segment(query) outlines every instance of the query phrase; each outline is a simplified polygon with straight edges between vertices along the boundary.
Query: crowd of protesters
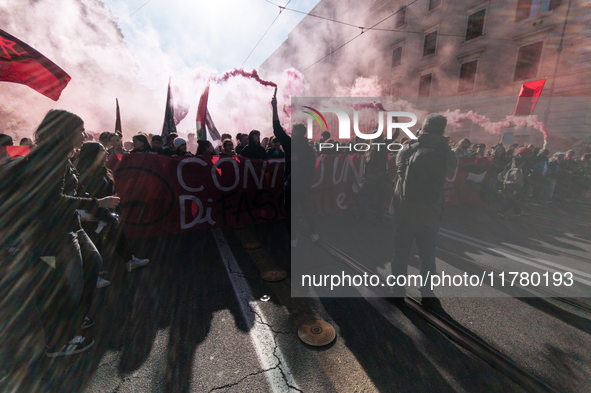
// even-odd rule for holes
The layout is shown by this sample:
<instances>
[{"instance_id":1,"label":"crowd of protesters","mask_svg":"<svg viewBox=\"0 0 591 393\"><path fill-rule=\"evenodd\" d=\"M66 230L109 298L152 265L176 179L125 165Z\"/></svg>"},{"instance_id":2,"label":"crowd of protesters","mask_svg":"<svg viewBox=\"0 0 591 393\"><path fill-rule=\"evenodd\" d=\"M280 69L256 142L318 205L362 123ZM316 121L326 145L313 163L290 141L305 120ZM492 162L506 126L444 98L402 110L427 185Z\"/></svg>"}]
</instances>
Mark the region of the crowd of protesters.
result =
<instances>
[{"instance_id":1,"label":"crowd of protesters","mask_svg":"<svg viewBox=\"0 0 591 393\"><path fill-rule=\"evenodd\" d=\"M481 188L481 200L485 202L502 201L506 202L498 216L506 218L509 210L513 209L518 217L522 214L521 203L528 203L538 206L555 202L562 203L576 202L582 200L591 185L591 153L587 152L577 157L574 150L551 153L549 149L531 144L524 146L517 143L503 145L502 140L489 148L483 143L472 143L467 137L456 142L447 137L448 145L458 158L466 157L470 158L487 157L490 163ZM316 154L364 154L366 160L364 186L368 186L365 198L373 200L377 197L382 207L383 194L390 191L383 188L387 175L387 161L382 157L387 151L375 149L376 144L386 142L382 139L375 139L366 153L351 149L353 142L340 143L331 138L330 132L324 131L319 140L312 143ZM498 176L512 167L518 167L523 177L523 185L517 189L509 189ZM404 136L400 141L401 146L408 144L412 141ZM361 215L367 202L361 202L361 210L355 216Z\"/></svg>"},{"instance_id":2,"label":"crowd of protesters","mask_svg":"<svg viewBox=\"0 0 591 393\"><path fill-rule=\"evenodd\" d=\"M95 143L95 135L85 133L83 120L75 114L60 110L49 111L35 132L34 141L24 137L19 144L32 148L26 158L14 160L0 149L0 172L2 257L29 261L35 274L35 295L46 337L46 354L50 357L68 355L88 350L95 342L84 331L95 323L88 315L95 289L109 285L109 281L99 277L104 258L105 242L111 243L129 272L148 263L149 259L136 258L118 222L119 199L116 195L113 173L105 166L109 155L139 154L156 154L173 157L208 156L232 157L237 155L254 159L285 158L285 191L286 212L289 220L292 204L301 210L311 241L318 241L311 202L311 192L316 156L322 143L334 144L335 148L321 151L325 154L360 153L352 150L339 152L339 143L332 140L329 132L325 131L318 143L307 139L305 124L294 124L289 136L279 123L276 98L272 98L274 137L261 139L261 132L254 130L247 134L237 133L234 142L230 134L223 134L217 148L208 140L197 140L191 132L185 139L172 132L166 137L142 133L135 134L130 141L124 141L121 132L102 132ZM487 150L486 145L463 139L456 143L442 135L446 123L441 115L430 115L416 141L405 138L400 139L405 157L417 150L435 146L445 152L445 164L440 177L454 169L459 157L488 157L490 163L481 190L481 198L488 203L503 197L504 204L499 214L503 218L512 208L519 217L523 201L538 204L581 200L591 185L591 152L576 158L574 151L550 153L549 149L533 146L503 145L502 141ZM382 220L387 195L393 190L388 174L388 150L376 148L383 138L376 138L364 155L365 165L364 184L367 188L357 213L363 216L369 202L377 199L376 218ZM0 146L11 146L15 143L10 136L0 134ZM297 233L291 233L291 245L297 247ZM399 216L400 228L406 230L409 224ZM516 186L509 187L510 173L514 175ZM397 166L413 166L397 158ZM416 236L423 236L423 228L418 228ZM436 190L443 187L438 178ZM428 209L420 208L420 214L424 215ZM408 257L400 254L396 258L402 260Z\"/></svg>"},{"instance_id":3,"label":"crowd of protesters","mask_svg":"<svg viewBox=\"0 0 591 393\"><path fill-rule=\"evenodd\" d=\"M573 150L551 153L549 149L533 145L521 146L517 143L504 146L501 141L487 150L485 144L481 143L471 144L469 139L462 139L456 144L449 142L456 147L453 150L457 157L488 157L491 162L481 188L481 199L485 202L491 202L502 197L506 198L505 203L498 215L506 219L509 211L513 209L516 215L520 216L522 212L521 203L529 203L536 206L556 202L560 203L579 202L584 198L591 185L591 153L584 153L578 158ZM507 187L507 182L502 178L512 168L516 168L524 182L517 187Z\"/></svg>"}]
</instances>

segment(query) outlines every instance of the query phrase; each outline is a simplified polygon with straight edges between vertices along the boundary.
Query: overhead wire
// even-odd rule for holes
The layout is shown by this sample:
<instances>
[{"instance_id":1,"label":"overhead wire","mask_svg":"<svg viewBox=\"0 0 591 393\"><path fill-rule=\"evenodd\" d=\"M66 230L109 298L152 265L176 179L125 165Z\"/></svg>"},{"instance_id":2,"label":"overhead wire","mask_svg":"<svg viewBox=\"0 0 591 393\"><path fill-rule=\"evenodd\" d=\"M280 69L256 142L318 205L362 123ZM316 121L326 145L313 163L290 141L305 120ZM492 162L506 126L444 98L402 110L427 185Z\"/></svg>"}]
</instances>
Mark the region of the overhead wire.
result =
<instances>
[{"instance_id":1,"label":"overhead wire","mask_svg":"<svg viewBox=\"0 0 591 393\"><path fill-rule=\"evenodd\" d=\"M140 10L146 5L153 0L149 0L141 6L135 11L126 18L120 22L117 26L118 27L126 21L128 20L136 13Z\"/></svg>"},{"instance_id":2,"label":"overhead wire","mask_svg":"<svg viewBox=\"0 0 591 393\"><path fill-rule=\"evenodd\" d=\"M279 13L264 33L263 35L255 45L254 47L248 55L241 65L244 66L244 65L248 59L252 54L257 47L270 29L279 17L287 5L292 1L290 0L289 0L286 5L286 6L282 7L277 5L280 9Z\"/></svg>"},{"instance_id":3,"label":"overhead wire","mask_svg":"<svg viewBox=\"0 0 591 393\"><path fill-rule=\"evenodd\" d=\"M395 12L386 17L373 25L369 28L366 29L362 27L358 27L362 29L362 30L359 34L343 44L332 51L328 54L302 70L303 72L310 68L334 53L354 40L358 38L367 31L368 31L395 15L403 9L413 4L419 0L414 0L405 6L400 8Z\"/></svg>"},{"instance_id":4,"label":"overhead wire","mask_svg":"<svg viewBox=\"0 0 591 393\"><path fill-rule=\"evenodd\" d=\"M362 28L360 26L336 20L318 15L308 13L308 12L298 10L290 8L287 8L287 3L286 6L281 6L272 2L268 0L264 0L268 3L278 7L283 10L286 10L298 13L317 18L322 19L336 23L358 28Z\"/></svg>"},{"instance_id":5,"label":"overhead wire","mask_svg":"<svg viewBox=\"0 0 591 393\"><path fill-rule=\"evenodd\" d=\"M304 69L302 70L304 71L328 57L366 32L371 30L380 31L404 33L417 34L425 35L425 31L414 31L402 29L389 29L377 28L375 27L413 4L419 0L415 0L407 4L400 7L399 9L388 16L370 27L366 27L346 22L341 21L326 17L290 8L276 4L268 0L264 0L268 3L278 7L282 10L286 10L324 20L334 23L356 28L361 29L361 33L338 47L330 53L320 59ZM444 36L465 38L465 35L443 33L437 32L437 36ZM484 38L488 40L507 41L514 41L514 39L487 37Z\"/></svg>"}]
</instances>

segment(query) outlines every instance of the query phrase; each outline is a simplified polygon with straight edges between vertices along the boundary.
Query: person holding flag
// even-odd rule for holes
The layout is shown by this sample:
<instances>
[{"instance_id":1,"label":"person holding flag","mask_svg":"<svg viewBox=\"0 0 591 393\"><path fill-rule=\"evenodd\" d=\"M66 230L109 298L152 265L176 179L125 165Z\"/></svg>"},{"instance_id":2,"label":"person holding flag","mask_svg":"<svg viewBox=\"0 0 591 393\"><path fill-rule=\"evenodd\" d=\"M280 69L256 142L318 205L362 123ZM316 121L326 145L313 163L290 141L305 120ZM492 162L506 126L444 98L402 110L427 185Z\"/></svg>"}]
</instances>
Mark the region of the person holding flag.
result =
<instances>
[{"instance_id":1,"label":"person holding flag","mask_svg":"<svg viewBox=\"0 0 591 393\"><path fill-rule=\"evenodd\" d=\"M165 116L161 136L166 143L169 148L172 148L173 144L173 140L169 139L169 135L173 134L177 136L177 132L176 125L174 117L174 109L173 98L171 88L171 83L169 78L169 80L166 103L165 110Z\"/></svg>"}]
</instances>

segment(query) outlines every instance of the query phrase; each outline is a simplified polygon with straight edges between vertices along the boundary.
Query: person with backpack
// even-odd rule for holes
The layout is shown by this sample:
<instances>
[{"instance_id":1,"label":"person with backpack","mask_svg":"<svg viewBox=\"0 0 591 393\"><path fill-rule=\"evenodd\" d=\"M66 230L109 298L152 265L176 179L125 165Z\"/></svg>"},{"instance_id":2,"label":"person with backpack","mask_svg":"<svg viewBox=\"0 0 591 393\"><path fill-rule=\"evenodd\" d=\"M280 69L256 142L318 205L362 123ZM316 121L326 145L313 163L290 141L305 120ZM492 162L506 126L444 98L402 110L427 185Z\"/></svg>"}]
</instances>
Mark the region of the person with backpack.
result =
<instances>
[{"instance_id":1,"label":"person with backpack","mask_svg":"<svg viewBox=\"0 0 591 393\"><path fill-rule=\"evenodd\" d=\"M518 218L522 214L521 203L525 196L526 189L524 179L531 169L528 166L528 160L532 154L531 150L525 147L522 147L517 150L517 154L513 158L510 164L508 164L505 170L498 175L498 179L502 184L503 191L506 198L505 203L497 215L503 218L507 218L506 213L512 208Z\"/></svg>"},{"instance_id":2,"label":"person with backpack","mask_svg":"<svg viewBox=\"0 0 591 393\"><path fill-rule=\"evenodd\" d=\"M443 189L447 177L457 168L458 162L456 155L449 147L447 139L443 135L448 121L443 115L432 113L425 118L420 136L403 147L396 157L397 176L392 204L394 219L394 254L392 260L392 275L407 275L408 261L413 243L417 243L420 263L420 271L423 281L419 288L424 306L436 306L438 302L426 279L428 274L435 275L436 238L439 228L444 200ZM404 305L405 288L396 286L391 288L397 305Z\"/></svg>"}]
</instances>

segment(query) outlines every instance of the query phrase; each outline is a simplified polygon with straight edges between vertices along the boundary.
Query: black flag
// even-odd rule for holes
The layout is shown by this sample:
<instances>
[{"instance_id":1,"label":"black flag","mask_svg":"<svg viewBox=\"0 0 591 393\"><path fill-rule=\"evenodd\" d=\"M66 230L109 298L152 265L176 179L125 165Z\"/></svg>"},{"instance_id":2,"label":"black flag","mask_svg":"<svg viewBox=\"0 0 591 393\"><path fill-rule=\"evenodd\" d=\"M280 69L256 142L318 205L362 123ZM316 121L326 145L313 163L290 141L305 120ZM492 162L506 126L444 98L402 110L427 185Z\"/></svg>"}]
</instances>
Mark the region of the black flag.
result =
<instances>
[{"instance_id":1,"label":"black flag","mask_svg":"<svg viewBox=\"0 0 591 393\"><path fill-rule=\"evenodd\" d=\"M118 132L122 134L121 120L120 115L120 110L118 102L118 100L116 97L116 117L115 132Z\"/></svg>"},{"instance_id":2,"label":"black flag","mask_svg":"<svg viewBox=\"0 0 591 393\"><path fill-rule=\"evenodd\" d=\"M165 115L162 132L161 136L168 144L167 139L168 135L173 132L176 133L176 127L174 119L174 112L173 99L171 90L170 79L169 80L167 98L166 102Z\"/></svg>"}]
</instances>

